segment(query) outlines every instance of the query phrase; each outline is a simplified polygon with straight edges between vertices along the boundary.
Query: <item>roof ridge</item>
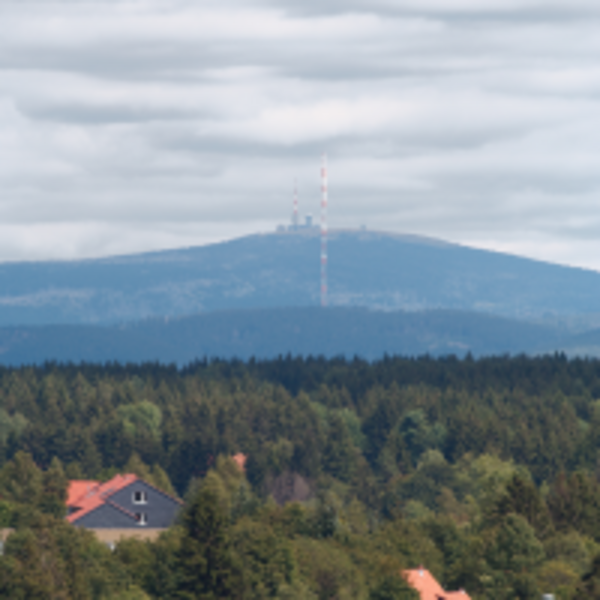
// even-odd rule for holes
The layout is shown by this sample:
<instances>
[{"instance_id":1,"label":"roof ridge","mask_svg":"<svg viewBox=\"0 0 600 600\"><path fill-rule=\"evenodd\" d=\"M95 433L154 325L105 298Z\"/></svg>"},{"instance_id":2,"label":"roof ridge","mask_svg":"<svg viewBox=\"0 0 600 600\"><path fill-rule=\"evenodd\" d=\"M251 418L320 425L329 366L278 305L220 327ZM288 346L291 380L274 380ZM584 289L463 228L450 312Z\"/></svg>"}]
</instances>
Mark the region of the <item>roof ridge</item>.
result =
<instances>
[{"instance_id":1,"label":"roof ridge","mask_svg":"<svg viewBox=\"0 0 600 600\"><path fill-rule=\"evenodd\" d=\"M135 482L139 477L134 474L128 474L124 475L118 474L101 485L98 491L99 494L104 497L109 497L122 489L131 483Z\"/></svg>"}]
</instances>

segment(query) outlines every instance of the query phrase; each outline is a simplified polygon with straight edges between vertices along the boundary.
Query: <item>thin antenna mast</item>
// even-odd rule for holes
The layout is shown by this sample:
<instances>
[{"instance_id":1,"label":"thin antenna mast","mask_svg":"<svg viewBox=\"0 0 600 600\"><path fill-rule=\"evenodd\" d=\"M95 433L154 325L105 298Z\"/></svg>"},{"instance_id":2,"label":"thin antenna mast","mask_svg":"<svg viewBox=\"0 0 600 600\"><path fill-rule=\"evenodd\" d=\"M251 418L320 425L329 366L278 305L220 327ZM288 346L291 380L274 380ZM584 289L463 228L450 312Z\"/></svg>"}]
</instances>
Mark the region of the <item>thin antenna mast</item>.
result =
<instances>
[{"instance_id":1,"label":"thin antenna mast","mask_svg":"<svg viewBox=\"0 0 600 600\"><path fill-rule=\"evenodd\" d=\"M321 267L321 290L320 295L322 307L326 307L328 299L327 270L328 254L327 250L328 236L327 217L328 195L327 157L324 153L322 158L321 179Z\"/></svg>"}]
</instances>

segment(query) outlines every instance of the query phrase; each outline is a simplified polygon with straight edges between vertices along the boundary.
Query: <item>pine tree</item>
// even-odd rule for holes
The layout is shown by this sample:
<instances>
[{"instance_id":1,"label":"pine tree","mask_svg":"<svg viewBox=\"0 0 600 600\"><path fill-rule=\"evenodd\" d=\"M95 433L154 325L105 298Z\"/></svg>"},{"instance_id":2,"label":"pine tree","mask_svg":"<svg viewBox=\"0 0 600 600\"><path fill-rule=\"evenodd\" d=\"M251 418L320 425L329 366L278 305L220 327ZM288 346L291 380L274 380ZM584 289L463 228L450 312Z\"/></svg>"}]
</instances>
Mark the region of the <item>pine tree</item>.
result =
<instances>
[{"instance_id":1,"label":"pine tree","mask_svg":"<svg viewBox=\"0 0 600 600\"><path fill-rule=\"evenodd\" d=\"M236 569L233 562L230 546L229 531L230 526L228 513L223 501L222 485L216 475L209 473L201 488L184 513L182 519L184 532L179 553L181 575L178 593L179 598L189 600L211 600L219 598L227 599L235 597L235 590Z\"/></svg>"},{"instance_id":2,"label":"pine tree","mask_svg":"<svg viewBox=\"0 0 600 600\"><path fill-rule=\"evenodd\" d=\"M54 457L48 469L42 476L43 489L43 493L40 500L40 509L44 512L59 518L64 516L66 511L65 506L67 491L68 481L61 462L57 457Z\"/></svg>"}]
</instances>

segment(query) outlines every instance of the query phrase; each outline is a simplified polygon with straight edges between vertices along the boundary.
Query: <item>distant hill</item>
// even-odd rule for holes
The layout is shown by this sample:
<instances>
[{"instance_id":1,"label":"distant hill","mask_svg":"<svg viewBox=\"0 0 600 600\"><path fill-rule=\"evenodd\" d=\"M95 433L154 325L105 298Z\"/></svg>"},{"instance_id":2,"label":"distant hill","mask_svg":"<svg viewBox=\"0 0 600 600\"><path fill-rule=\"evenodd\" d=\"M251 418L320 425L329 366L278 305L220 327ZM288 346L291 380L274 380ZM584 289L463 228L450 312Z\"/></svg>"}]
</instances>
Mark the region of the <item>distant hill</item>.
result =
<instances>
[{"instance_id":1,"label":"distant hill","mask_svg":"<svg viewBox=\"0 0 600 600\"><path fill-rule=\"evenodd\" d=\"M40 364L45 361L74 362L131 362L154 361L183 364L205 357L236 358L272 358L281 354L361 357L369 359L381 358L384 354L414 356L428 354L435 356L454 354L462 356L470 351L474 356L528 353L546 353L566 349L580 340L553 328L489 315L456 311L392 312L371 311L360 308L310 308L260 309L244 311L227 311L176 319L154 319L124 326L99 326L77 325L14 327L0 329L0 365Z\"/></svg>"},{"instance_id":2,"label":"distant hill","mask_svg":"<svg viewBox=\"0 0 600 600\"><path fill-rule=\"evenodd\" d=\"M107 324L140 320L157 316L174 317L216 310L316 306L319 301L319 238L315 231L250 236L209 246L94 260L55 262L7 263L0 265L0 326L43 324ZM503 254L473 249L425 238L364 231L333 231L330 236L329 251L330 304L337 306L361 306L374 309L397 310L446 309L481 312L525 319L551 319L557 317L585 317L600 313L600 274L593 271L564 267Z\"/></svg>"}]
</instances>

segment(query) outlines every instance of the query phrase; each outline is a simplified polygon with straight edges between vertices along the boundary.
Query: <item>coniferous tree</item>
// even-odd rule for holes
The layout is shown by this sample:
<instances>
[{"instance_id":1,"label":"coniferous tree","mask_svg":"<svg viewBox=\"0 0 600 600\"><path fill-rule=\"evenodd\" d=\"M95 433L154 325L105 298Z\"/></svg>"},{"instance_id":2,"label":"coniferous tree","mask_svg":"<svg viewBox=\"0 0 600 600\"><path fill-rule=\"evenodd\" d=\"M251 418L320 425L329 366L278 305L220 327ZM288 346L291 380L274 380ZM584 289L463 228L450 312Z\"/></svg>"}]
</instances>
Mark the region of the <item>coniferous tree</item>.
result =
<instances>
[{"instance_id":1,"label":"coniferous tree","mask_svg":"<svg viewBox=\"0 0 600 600\"><path fill-rule=\"evenodd\" d=\"M41 497L39 506L42 512L53 515L58 518L64 517L66 512L65 504L67 497L68 480L64 471L61 461L55 456L51 462L50 467L44 472L42 477L43 491Z\"/></svg>"},{"instance_id":2,"label":"coniferous tree","mask_svg":"<svg viewBox=\"0 0 600 600\"><path fill-rule=\"evenodd\" d=\"M233 560L230 543L230 524L228 512L225 505L222 484L213 473L209 473L199 491L185 510L182 519L183 535L179 552L180 574L179 588L177 594L179 598L189 600L204 600L227 599L235 597L236 583L238 572Z\"/></svg>"}]
</instances>

